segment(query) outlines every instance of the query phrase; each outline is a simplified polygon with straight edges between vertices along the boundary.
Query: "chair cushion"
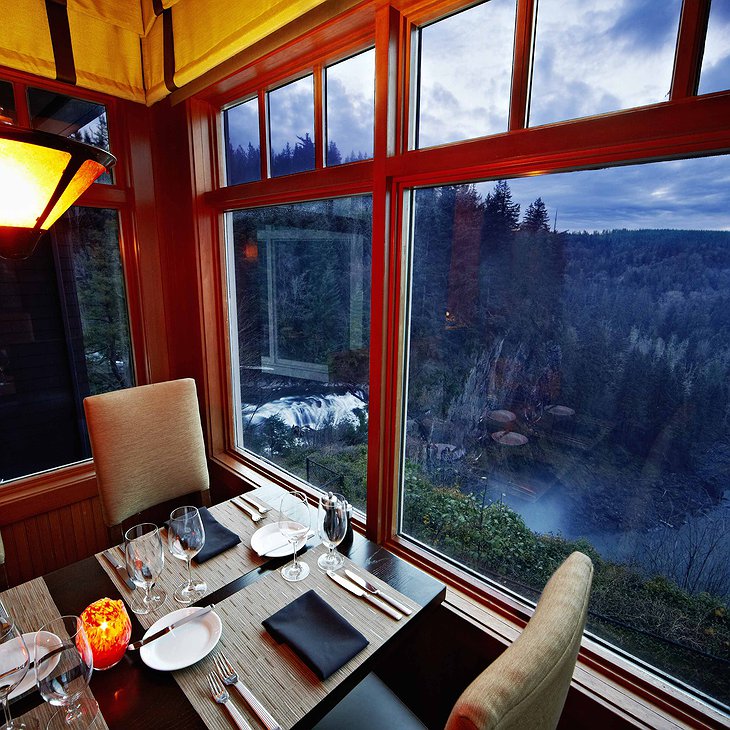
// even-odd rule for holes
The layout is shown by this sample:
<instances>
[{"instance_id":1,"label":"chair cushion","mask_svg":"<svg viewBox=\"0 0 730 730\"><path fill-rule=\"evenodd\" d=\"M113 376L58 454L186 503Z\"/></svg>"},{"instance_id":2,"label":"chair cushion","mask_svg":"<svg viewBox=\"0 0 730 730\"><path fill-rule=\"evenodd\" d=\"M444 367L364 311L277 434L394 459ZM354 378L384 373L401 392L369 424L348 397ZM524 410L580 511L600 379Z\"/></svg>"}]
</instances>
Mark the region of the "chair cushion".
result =
<instances>
[{"instance_id":1,"label":"chair cushion","mask_svg":"<svg viewBox=\"0 0 730 730\"><path fill-rule=\"evenodd\" d=\"M461 695L448 720L445 730L487 730L497 728L501 730L546 730L557 726L569 688L586 619L593 569L590 559L580 552L574 552L553 575L544 589L533 616L518 639L478 676Z\"/></svg>"},{"instance_id":2,"label":"chair cushion","mask_svg":"<svg viewBox=\"0 0 730 730\"><path fill-rule=\"evenodd\" d=\"M117 525L129 517L156 504L194 492L209 490L209 481L204 444L194 379L184 379L136 387L89 397L84 402L104 517L108 526Z\"/></svg>"},{"instance_id":3,"label":"chair cushion","mask_svg":"<svg viewBox=\"0 0 730 730\"><path fill-rule=\"evenodd\" d=\"M370 673L327 715L315 726L313 730L425 730L425 726L374 673Z\"/></svg>"}]
</instances>

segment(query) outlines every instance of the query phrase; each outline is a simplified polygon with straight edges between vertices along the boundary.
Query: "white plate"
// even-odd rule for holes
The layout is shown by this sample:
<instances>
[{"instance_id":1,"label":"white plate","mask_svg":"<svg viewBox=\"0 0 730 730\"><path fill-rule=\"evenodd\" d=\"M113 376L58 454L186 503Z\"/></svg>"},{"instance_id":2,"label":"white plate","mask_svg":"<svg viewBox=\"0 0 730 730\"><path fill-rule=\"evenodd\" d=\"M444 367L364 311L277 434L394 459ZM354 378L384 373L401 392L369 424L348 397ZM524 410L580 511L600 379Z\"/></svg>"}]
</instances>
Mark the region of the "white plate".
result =
<instances>
[{"instance_id":1,"label":"white plate","mask_svg":"<svg viewBox=\"0 0 730 730\"><path fill-rule=\"evenodd\" d=\"M207 655L219 641L222 631L222 624L218 615L213 610L201 618L174 629L164 636L140 648L140 656L143 662L153 669L164 671L172 671L192 665ZM198 612L200 608L186 607L169 613L154 623L144 635L145 638L188 614Z\"/></svg>"},{"instance_id":2,"label":"white plate","mask_svg":"<svg viewBox=\"0 0 730 730\"><path fill-rule=\"evenodd\" d=\"M35 686L36 682L36 672L34 666L27 671L26 675L19 685L9 695L10 699L20 696ZM29 653L32 662L34 661L36 632L26 633L22 635ZM60 656L58 655L44 665L43 676L47 676L56 666L60 660ZM60 640L53 634L44 631L42 634L47 639L52 638L56 638L60 646Z\"/></svg>"},{"instance_id":3,"label":"white plate","mask_svg":"<svg viewBox=\"0 0 730 730\"><path fill-rule=\"evenodd\" d=\"M256 530L251 537L251 548L261 556L265 554L266 557L286 557L292 555L292 545L284 540L286 540L279 530L278 523L270 523ZM313 536L313 532L310 530L307 536L299 540L297 544L297 551L301 550L309 539ZM270 545L279 545L285 541L285 545L273 550L268 549Z\"/></svg>"}]
</instances>

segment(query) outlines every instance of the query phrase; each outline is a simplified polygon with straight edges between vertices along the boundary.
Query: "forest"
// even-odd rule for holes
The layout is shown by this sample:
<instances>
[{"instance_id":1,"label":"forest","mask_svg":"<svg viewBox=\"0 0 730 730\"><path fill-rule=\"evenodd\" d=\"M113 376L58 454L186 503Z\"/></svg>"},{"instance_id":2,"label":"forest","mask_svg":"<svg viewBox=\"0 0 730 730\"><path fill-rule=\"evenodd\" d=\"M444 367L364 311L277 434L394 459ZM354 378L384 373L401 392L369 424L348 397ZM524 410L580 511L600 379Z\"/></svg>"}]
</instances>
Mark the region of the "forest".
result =
<instances>
[{"instance_id":1,"label":"forest","mask_svg":"<svg viewBox=\"0 0 730 730\"><path fill-rule=\"evenodd\" d=\"M407 408L405 425L402 530L444 554L527 595L540 588L559 561L575 547L590 553L597 567L590 626L614 643L727 702L727 691L717 679L730 662L727 483L730 460L730 233L722 231L658 230L559 231L551 227L549 205L539 197L521 213L506 181L498 181L485 197L471 185L416 190L414 194ZM238 312L243 398L249 413L277 397L358 391L367 399L368 382L361 349L352 349L351 250L337 235L355 230L368 241L369 197L357 208L334 215L335 201L234 213L234 233L238 262ZM357 507L365 504L367 417L362 411L349 420L332 420L323 428L291 428L277 415L244 429L244 445L298 475L312 480L312 462L329 485L337 484ZM269 310L280 298L288 333L321 342L316 357L329 368L327 383L267 373L261 367L262 346L269 347ZM325 246L290 245L277 296L272 299L266 277L267 247L260 245L255 261L241 253L266 225L321 232ZM539 515L548 504L561 505L561 524L529 527L521 514ZM358 271L367 292L369 265Z\"/></svg>"}]
</instances>

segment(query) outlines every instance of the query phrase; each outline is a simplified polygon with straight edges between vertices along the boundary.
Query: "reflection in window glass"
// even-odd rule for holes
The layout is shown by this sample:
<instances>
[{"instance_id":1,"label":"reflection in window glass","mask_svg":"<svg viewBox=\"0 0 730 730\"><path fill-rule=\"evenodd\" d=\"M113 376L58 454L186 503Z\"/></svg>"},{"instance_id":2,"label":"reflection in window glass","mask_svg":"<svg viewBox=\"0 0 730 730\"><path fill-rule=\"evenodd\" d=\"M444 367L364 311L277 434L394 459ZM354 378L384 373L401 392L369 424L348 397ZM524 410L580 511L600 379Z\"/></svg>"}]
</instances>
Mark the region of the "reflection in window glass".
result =
<instances>
[{"instance_id":1,"label":"reflection in window glass","mask_svg":"<svg viewBox=\"0 0 730 730\"><path fill-rule=\"evenodd\" d=\"M72 208L55 224L52 235L44 236L34 254L24 261L0 260L0 430L0 482L90 458L82 399L88 395L133 386L131 351L125 294L119 251L119 228L116 210Z\"/></svg>"},{"instance_id":2,"label":"reflection in window glass","mask_svg":"<svg viewBox=\"0 0 730 730\"><path fill-rule=\"evenodd\" d=\"M110 152L106 107L102 104L75 98L42 89L29 88L27 92L29 111L33 128L71 138ZM112 184L111 172L106 172L95 182Z\"/></svg>"},{"instance_id":3,"label":"reflection in window glass","mask_svg":"<svg viewBox=\"0 0 730 730\"><path fill-rule=\"evenodd\" d=\"M0 124L4 121L16 122L15 105L13 89L13 85L11 83L4 81L0 81Z\"/></svg>"},{"instance_id":4,"label":"reflection in window glass","mask_svg":"<svg viewBox=\"0 0 730 730\"><path fill-rule=\"evenodd\" d=\"M375 51L372 49L326 69L326 97L327 165L332 166L344 163L373 158L375 58Z\"/></svg>"},{"instance_id":5,"label":"reflection in window glass","mask_svg":"<svg viewBox=\"0 0 730 730\"><path fill-rule=\"evenodd\" d=\"M258 100L255 98L236 105L223 111L227 184L232 185L259 180L261 176L259 129Z\"/></svg>"},{"instance_id":6,"label":"reflection in window glass","mask_svg":"<svg viewBox=\"0 0 730 730\"><path fill-rule=\"evenodd\" d=\"M728 41L730 34L730 3L725 0L712 0L703 57L699 88L701 94L730 89L730 45Z\"/></svg>"},{"instance_id":7,"label":"reflection in window glass","mask_svg":"<svg viewBox=\"0 0 730 730\"><path fill-rule=\"evenodd\" d=\"M607 640L726 703L730 700L725 668L730 655L730 627L726 620L730 590L730 533L727 478L730 456L730 219L724 200L730 157L715 157L415 191L402 510L402 532L531 598L571 550L588 552L596 566L588 627Z\"/></svg>"},{"instance_id":8,"label":"reflection in window glass","mask_svg":"<svg viewBox=\"0 0 730 730\"><path fill-rule=\"evenodd\" d=\"M515 0L492 0L425 27L420 32L420 64L417 130L417 147L421 148L508 131L508 124L516 5Z\"/></svg>"},{"instance_id":9,"label":"reflection in window glass","mask_svg":"<svg viewBox=\"0 0 730 730\"><path fill-rule=\"evenodd\" d=\"M313 77L310 75L268 93L269 112L271 176L277 176L315 169L314 131L314 110Z\"/></svg>"},{"instance_id":10,"label":"reflection in window glass","mask_svg":"<svg viewBox=\"0 0 730 730\"><path fill-rule=\"evenodd\" d=\"M668 0L664 2L635 2L629 0L541 0L538 8L534 63L529 114L530 126L593 115L665 101L670 90L681 0Z\"/></svg>"},{"instance_id":11,"label":"reflection in window glass","mask_svg":"<svg viewBox=\"0 0 730 730\"><path fill-rule=\"evenodd\" d=\"M233 368L241 398L237 403L237 444L319 487L342 493L358 508L365 510L367 442L370 309L371 197L360 196L300 204L238 211L227 214L229 268L234 278L235 301L230 310Z\"/></svg>"}]
</instances>

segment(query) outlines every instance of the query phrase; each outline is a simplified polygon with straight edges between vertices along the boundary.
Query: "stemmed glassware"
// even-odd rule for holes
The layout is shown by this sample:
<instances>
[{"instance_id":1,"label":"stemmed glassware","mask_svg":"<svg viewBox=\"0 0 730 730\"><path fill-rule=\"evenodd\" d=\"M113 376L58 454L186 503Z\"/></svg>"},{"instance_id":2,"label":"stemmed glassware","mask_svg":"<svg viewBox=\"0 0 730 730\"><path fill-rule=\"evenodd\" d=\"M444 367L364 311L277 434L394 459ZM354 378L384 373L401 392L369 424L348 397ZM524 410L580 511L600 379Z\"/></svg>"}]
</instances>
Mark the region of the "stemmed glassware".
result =
<instances>
[{"instance_id":1,"label":"stemmed glassware","mask_svg":"<svg viewBox=\"0 0 730 730\"><path fill-rule=\"evenodd\" d=\"M344 559L335 549L344 539L347 529L347 503L342 495L330 492L319 497L318 520L319 535L322 541L328 549L327 553L320 555L317 562L318 566L324 570L336 570L343 565Z\"/></svg>"},{"instance_id":2,"label":"stemmed glassware","mask_svg":"<svg viewBox=\"0 0 730 730\"><path fill-rule=\"evenodd\" d=\"M139 587L145 589L141 602L137 601L131 606L133 613L141 615L151 613L163 605L166 599L166 592L158 588L153 590L156 582L164 566L164 551L159 529L154 523L142 523L127 530L125 534L125 558L127 570L132 581Z\"/></svg>"},{"instance_id":3,"label":"stemmed glassware","mask_svg":"<svg viewBox=\"0 0 730 730\"><path fill-rule=\"evenodd\" d=\"M207 584L203 581L194 582L192 577L191 564L192 558L200 552L205 542L205 533L200 514L198 508L191 506L183 506L172 511L168 527L168 547L172 556L187 562L188 581L176 587L173 595L176 601L187 605L200 599L207 592Z\"/></svg>"},{"instance_id":4,"label":"stemmed glassware","mask_svg":"<svg viewBox=\"0 0 730 730\"><path fill-rule=\"evenodd\" d=\"M285 580L293 582L304 579L310 572L309 566L297 559L298 542L304 544L310 527L310 512L306 497L302 492L287 492L282 498L279 511L278 520L279 531L292 546L293 552L293 562L283 567L281 573Z\"/></svg>"},{"instance_id":5,"label":"stemmed glassware","mask_svg":"<svg viewBox=\"0 0 730 730\"><path fill-rule=\"evenodd\" d=\"M52 705L65 708L52 716L46 728L88 728L99 711L98 704L86 691L93 671L93 655L82 620L77 616L70 615L61 617L46 624L36 633L34 655L39 691L43 699Z\"/></svg>"},{"instance_id":6,"label":"stemmed glassware","mask_svg":"<svg viewBox=\"0 0 730 730\"><path fill-rule=\"evenodd\" d=\"M28 670L30 662L29 651L22 634L18 631L11 619L0 616L0 698L2 702L5 719L3 730L19 730L28 727L23 723L12 719L9 708L9 695L23 680Z\"/></svg>"}]
</instances>

